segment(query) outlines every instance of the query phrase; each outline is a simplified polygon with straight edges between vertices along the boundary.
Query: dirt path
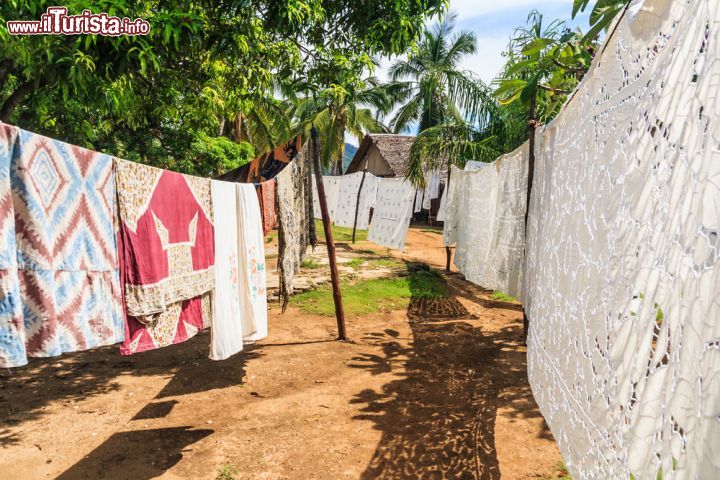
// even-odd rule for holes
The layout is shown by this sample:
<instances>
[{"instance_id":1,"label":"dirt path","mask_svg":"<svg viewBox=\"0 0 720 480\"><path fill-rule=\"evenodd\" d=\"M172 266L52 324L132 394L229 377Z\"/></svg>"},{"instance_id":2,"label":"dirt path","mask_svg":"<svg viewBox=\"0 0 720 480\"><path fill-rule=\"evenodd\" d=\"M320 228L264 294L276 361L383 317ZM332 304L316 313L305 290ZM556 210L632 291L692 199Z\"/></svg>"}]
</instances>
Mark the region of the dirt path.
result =
<instances>
[{"instance_id":1,"label":"dirt path","mask_svg":"<svg viewBox=\"0 0 720 480\"><path fill-rule=\"evenodd\" d=\"M270 310L270 337L225 362L211 362L207 358L209 336L205 333L182 345L130 357L120 357L113 347L32 362L30 366L0 372L0 478L126 479L216 479L223 468L237 479L493 479L556 478L561 458L532 398L525 374L525 351L519 342L521 312L517 304L493 302L485 291L463 281L458 274L447 276L453 297L435 301L412 300L407 310L348 319L349 334L356 344L334 342L334 318L307 316L292 307L284 316L275 305ZM412 229L406 257L420 258L439 267L445 263L437 234Z\"/></svg>"}]
</instances>

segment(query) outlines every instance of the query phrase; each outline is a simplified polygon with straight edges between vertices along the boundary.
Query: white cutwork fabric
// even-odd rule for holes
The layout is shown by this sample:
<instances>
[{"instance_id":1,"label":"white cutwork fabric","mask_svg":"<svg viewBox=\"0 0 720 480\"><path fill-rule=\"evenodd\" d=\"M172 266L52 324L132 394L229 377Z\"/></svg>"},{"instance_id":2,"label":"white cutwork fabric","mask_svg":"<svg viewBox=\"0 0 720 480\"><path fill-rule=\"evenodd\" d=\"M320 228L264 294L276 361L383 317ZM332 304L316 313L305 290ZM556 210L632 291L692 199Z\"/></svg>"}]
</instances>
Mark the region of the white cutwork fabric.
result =
<instances>
[{"instance_id":1,"label":"white cutwork fabric","mask_svg":"<svg viewBox=\"0 0 720 480\"><path fill-rule=\"evenodd\" d=\"M358 211L357 225L357 229L363 230L367 230L370 217L370 209L374 207L377 194L378 177L366 172L364 182L362 172L357 172L352 174L341 176L340 185L335 216L333 220L336 225L344 227L352 228L355 220L356 206ZM358 203L358 192L362 182L362 189Z\"/></svg>"},{"instance_id":2,"label":"white cutwork fabric","mask_svg":"<svg viewBox=\"0 0 720 480\"><path fill-rule=\"evenodd\" d=\"M488 163L482 162L480 161L468 160L465 165L464 168L465 171L476 171L481 169L488 165Z\"/></svg>"},{"instance_id":3,"label":"white cutwork fabric","mask_svg":"<svg viewBox=\"0 0 720 480\"><path fill-rule=\"evenodd\" d=\"M454 168L451 177L451 189L454 182L456 187L452 195L450 207L452 212L452 220L446 223L447 232L446 239L450 244L457 242L454 262L459 271L464 275L467 280L477 284L483 284L488 256L492 242L493 222L498 201L499 177L497 168L488 168L474 172L465 172Z\"/></svg>"},{"instance_id":4,"label":"white cutwork fabric","mask_svg":"<svg viewBox=\"0 0 720 480\"><path fill-rule=\"evenodd\" d=\"M382 246L394 249L403 249L413 209L413 199L415 191L409 181L401 178L381 178L379 182L376 204L368 235L368 240Z\"/></svg>"},{"instance_id":5,"label":"white cutwork fabric","mask_svg":"<svg viewBox=\"0 0 720 480\"><path fill-rule=\"evenodd\" d=\"M713 0L648 0L634 3L621 19L569 104L553 123L538 132L537 158L530 208L524 303L530 321L528 372L534 395L560 447L573 478L659 479L720 479L720 240L720 2Z\"/></svg>"}]
</instances>

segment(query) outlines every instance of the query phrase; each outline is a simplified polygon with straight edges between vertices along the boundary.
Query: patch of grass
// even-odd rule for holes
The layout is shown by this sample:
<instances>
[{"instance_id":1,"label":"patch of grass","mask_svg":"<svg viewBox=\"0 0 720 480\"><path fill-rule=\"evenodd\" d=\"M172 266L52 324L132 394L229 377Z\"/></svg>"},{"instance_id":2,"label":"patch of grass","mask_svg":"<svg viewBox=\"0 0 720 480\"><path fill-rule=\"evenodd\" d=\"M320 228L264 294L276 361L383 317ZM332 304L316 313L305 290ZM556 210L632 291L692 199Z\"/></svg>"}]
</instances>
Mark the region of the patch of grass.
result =
<instances>
[{"instance_id":1,"label":"patch of grass","mask_svg":"<svg viewBox=\"0 0 720 480\"><path fill-rule=\"evenodd\" d=\"M349 315L363 315L382 311L399 310L407 307L411 298L436 298L446 296L447 290L445 281L436 271L420 271L412 272L407 276L398 278L361 280L353 283L345 282L341 285L344 309L345 313ZM292 297L290 302L306 313L327 316L335 315L331 286L325 285L314 290L301 293Z\"/></svg>"},{"instance_id":2,"label":"patch of grass","mask_svg":"<svg viewBox=\"0 0 720 480\"><path fill-rule=\"evenodd\" d=\"M440 229L426 228L421 230L422 232L429 233L439 234L442 235L444 230Z\"/></svg>"},{"instance_id":3,"label":"patch of grass","mask_svg":"<svg viewBox=\"0 0 720 480\"><path fill-rule=\"evenodd\" d=\"M510 303L517 302L517 299L503 292L498 291L494 291L490 296L493 300Z\"/></svg>"},{"instance_id":4,"label":"patch of grass","mask_svg":"<svg viewBox=\"0 0 720 480\"><path fill-rule=\"evenodd\" d=\"M342 227L334 225L330 225L334 242L342 242L344 243L352 241L352 228ZM325 241L325 236L322 221L320 220L315 220L317 236L318 240ZM363 241L367 239L367 230L358 230L356 232L356 241Z\"/></svg>"},{"instance_id":5,"label":"patch of grass","mask_svg":"<svg viewBox=\"0 0 720 480\"><path fill-rule=\"evenodd\" d=\"M344 265L354 269L358 269L364 262L365 264L365 260L361 258L355 258L343 264Z\"/></svg>"},{"instance_id":6,"label":"patch of grass","mask_svg":"<svg viewBox=\"0 0 720 480\"><path fill-rule=\"evenodd\" d=\"M235 475L239 474L238 470L228 465L222 467L218 473L217 480L236 480L239 478Z\"/></svg>"},{"instance_id":7,"label":"patch of grass","mask_svg":"<svg viewBox=\"0 0 720 480\"><path fill-rule=\"evenodd\" d=\"M301 264L301 267L307 269L317 269L324 268L322 267L324 266L313 259L310 258L303 260Z\"/></svg>"},{"instance_id":8,"label":"patch of grass","mask_svg":"<svg viewBox=\"0 0 720 480\"><path fill-rule=\"evenodd\" d=\"M569 473L567 469L565 464L561 461L556 464L555 468L560 476L554 476L551 478L545 480L573 480Z\"/></svg>"},{"instance_id":9,"label":"patch of grass","mask_svg":"<svg viewBox=\"0 0 720 480\"><path fill-rule=\"evenodd\" d=\"M405 262L392 257L385 257L380 259L370 260L369 265L374 267L397 268L401 268L405 266Z\"/></svg>"},{"instance_id":10,"label":"patch of grass","mask_svg":"<svg viewBox=\"0 0 720 480\"><path fill-rule=\"evenodd\" d=\"M276 231L271 231L265 238L265 242L267 243L271 243L277 238L278 234L278 232Z\"/></svg>"}]
</instances>

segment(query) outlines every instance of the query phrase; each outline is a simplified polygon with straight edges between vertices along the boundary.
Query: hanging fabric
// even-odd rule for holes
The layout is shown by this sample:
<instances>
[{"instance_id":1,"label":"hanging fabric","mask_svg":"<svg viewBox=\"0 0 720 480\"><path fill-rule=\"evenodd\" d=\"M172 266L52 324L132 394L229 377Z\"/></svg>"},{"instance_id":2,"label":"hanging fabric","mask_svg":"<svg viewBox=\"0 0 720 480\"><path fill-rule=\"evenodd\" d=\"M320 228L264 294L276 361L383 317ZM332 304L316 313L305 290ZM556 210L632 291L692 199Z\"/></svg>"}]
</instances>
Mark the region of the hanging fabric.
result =
<instances>
[{"instance_id":1,"label":"hanging fabric","mask_svg":"<svg viewBox=\"0 0 720 480\"><path fill-rule=\"evenodd\" d=\"M323 176L323 182L325 190L326 199L330 221L335 223L336 211L338 208L340 193L340 189L343 176ZM313 211L316 219L322 219L316 183L314 181L312 185L313 191Z\"/></svg>"},{"instance_id":2,"label":"hanging fabric","mask_svg":"<svg viewBox=\"0 0 720 480\"><path fill-rule=\"evenodd\" d=\"M524 223L526 204L528 155L526 147L521 147L478 170L460 170L453 166L451 189L447 200L449 210L445 212L444 239L446 247L457 243L455 264L466 279L485 288L501 291L515 297L520 296L522 288L522 273L524 262Z\"/></svg>"},{"instance_id":3,"label":"hanging fabric","mask_svg":"<svg viewBox=\"0 0 720 480\"><path fill-rule=\"evenodd\" d=\"M363 181L363 172L356 172L356 173L345 175L341 177L339 194L335 217L333 219L335 225L349 228L353 228L355 221L355 215L357 210L357 229L364 230L368 228L370 213L370 209L374 207L377 194L378 178L369 173L365 173L365 177ZM362 189L358 202L358 192L362 183Z\"/></svg>"},{"instance_id":4,"label":"hanging fabric","mask_svg":"<svg viewBox=\"0 0 720 480\"><path fill-rule=\"evenodd\" d=\"M424 195L423 199L422 208L426 210L431 210L431 201L438 198L439 194L440 185L441 177L439 170L434 170L427 173L426 176L426 186Z\"/></svg>"},{"instance_id":5,"label":"hanging fabric","mask_svg":"<svg viewBox=\"0 0 720 480\"><path fill-rule=\"evenodd\" d=\"M296 159L288 165L286 169L277 176L277 188L279 228L279 255L278 262L280 269L280 293L285 305L289 297L293 292L293 280L300 267L308 246L313 244L314 236L314 220L310 216L310 202L314 201L307 179L311 175L310 160L306 145Z\"/></svg>"},{"instance_id":6,"label":"hanging fabric","mask_svg":"<svg viewBox=\"0 0 720 480\"><path fill-rule=\"evenodd\" d=\"M256 187L260 208L262 216L263 234L266 235L277 225L275 198L276 197L275 192L276 181L273 177L273 179L259 183Z\"/></svg>"},{"instance_id":7,"label":"hanging fabric","mask_svg":"<svg viewBox=\"0 0 720 480\"><path fill-rule=\"evenodd\" d=\"M243 346L243 315L249 314L242 309L241 293L246 286L241 283L246 277L239 272L245 265L241 265L239 251L240 239L238 225L238 195L235 183L212 180L211 186L213 217L219 221L215 222L214 248L215 252L215 296L213 304L210 351L209 358L213 360L223 360L242 350Z\"/></svg>"},{"instance_id":8,"label":"hanging fabric","mask_svg":"<svg viewBox=\"0 0 720 480\"><path fill-rule=\"evenodd\" d=\"M405 242L413 208L413 199L415 191L409 181L403 178L382 178L379 183L376 204L368 236L368 240L382 246L395 249L403 249Z\"/></svg>"},{"instance_id":9,"label":"hanging fabric","mask_svg":"<svg viewBox=\"0 0 720 480\"><path fill-rule=\"evenodd\" d=\"M122 237L122 261L127 319L126 337L121 349L121 354L130 354L183 342L210 325L212 292L215 285L214 258L214 238L210 180L163 170L133 162L116 160L117 184Z\"/></svg>"},{"instance_id":10,"label":"hanging fabric","mask_svg":"<svg viewBox=\"0 0 720 480\"><path fill-rule=\"evenodd\" d=\"M240 284L240 298L243 341L248 342L253 342L266 337L268 332L267 319L267 290L265 260L264 239L262 232L262 219L258 200L254 187L250 184L236 184L238 244Z\"/></svg>"},{"instance_id":11,"label":"hanging fabric","mask_svg":"<svg viewBox=\"0 0 720 480\"><path fill-rule=\"evenodd\" d=\"M413 212L414 214L419 213L422 211L423 200L424 196L424 189L417 189L416 191L415 189L415 194L413 202Z\"/></svg>"},{"instance_id":12,"label":"hanging fabric","mask_svg":"<svg viewBox=\"0 0 720 480\"><path fill-rule=\"evenodd\" d=\"M0 123L0 367L25 366L28 357L47 357L117 343L123 339L124 331L117 245L117 224L113 162L110 156L94 152Z\"/></svg>"},{"instance_id":13,"label":"hanging fabric","mask_svg":"<svg viewBox=\"0 0 720 480\"><path fill-rule=\"evenodd\" d=\"M720 2L712 0L690 1L647 0L633 3L618 19L573 97L552 123L538 131L528 230L526 279L523 300L529 321L528 372L533 393L574 478L720 479L720 276L720 116Z\"/></svg>"},{"instance_id":14,"label":"hanging fabric","mask_svg":"<svg viewBox=\"0 0 720 480\"><path fill-rule=\"evenodd\" d=\"M447 236L449 242L455 241L457 245L454 260L455 265L468 281L484 286L485 274L489 253L492 243L495 214L498 200L499 175L496 167L492 166L481 170L473 172L465 172L455 168L452 173L452 181L456 183L456 189L453 193L452 220L445 223L450 230Z\"/></svg>"}]
</instances>

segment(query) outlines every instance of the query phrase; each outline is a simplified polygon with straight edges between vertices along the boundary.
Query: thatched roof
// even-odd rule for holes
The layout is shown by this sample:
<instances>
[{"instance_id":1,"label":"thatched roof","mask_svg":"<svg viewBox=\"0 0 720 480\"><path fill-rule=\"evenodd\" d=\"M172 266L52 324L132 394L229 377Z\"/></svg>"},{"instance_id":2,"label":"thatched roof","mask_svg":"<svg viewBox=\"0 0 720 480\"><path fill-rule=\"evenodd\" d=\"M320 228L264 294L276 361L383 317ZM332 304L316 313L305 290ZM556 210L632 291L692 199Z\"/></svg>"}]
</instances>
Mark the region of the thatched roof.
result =
<instances>
[{"instance_id":1,"label":"thatched roof","mask_svg":"<svg viewBox=\"0 0 720 480\"><path fill-rule=\"evenodd\" d=\"M400 177L405 175L408 162L410 158L410 152L415 136L407 135L385 134L369 134L365 136L348 168L346 173L353 173L362 170L363 166L362 162L371 146L375 146L396 176Z\"/></svg>"}]
</instances>

